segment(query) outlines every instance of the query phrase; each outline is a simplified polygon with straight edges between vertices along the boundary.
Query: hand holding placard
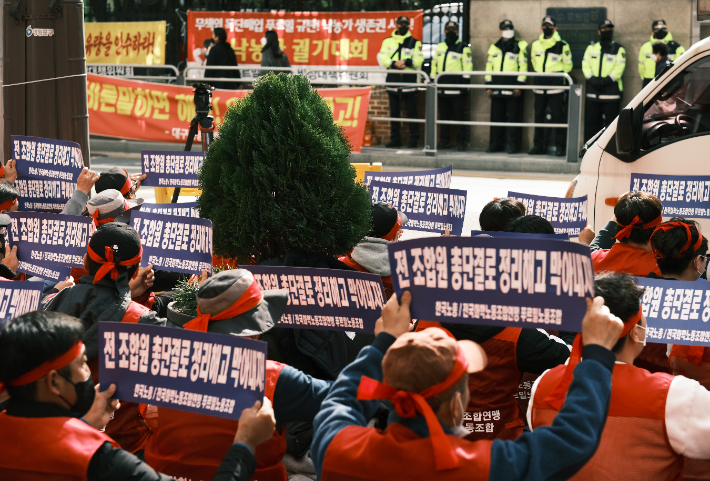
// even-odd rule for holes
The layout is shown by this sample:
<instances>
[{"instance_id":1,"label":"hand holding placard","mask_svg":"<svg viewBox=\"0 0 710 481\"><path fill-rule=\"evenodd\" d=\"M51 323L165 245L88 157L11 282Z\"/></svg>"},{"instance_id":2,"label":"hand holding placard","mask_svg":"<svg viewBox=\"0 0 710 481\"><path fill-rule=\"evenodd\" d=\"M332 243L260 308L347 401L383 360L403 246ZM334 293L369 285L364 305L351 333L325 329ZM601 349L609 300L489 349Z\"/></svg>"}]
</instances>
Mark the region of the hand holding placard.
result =
<instances>
[{"instance_id":1,"label":"hand holding placard","mask_svg":"<svg viewBox=\"0 0 710 481\"><path fill-rule=\"evenodd\" d=\"M244 409L239 419L238 429L233 442L245 444L254 454L258 445L270 439L275 428L275 417L271 401L266 396L262 401L256 401L254 405L250 408Z\"/></svg>"},{"instance_id":2,"label":"hand holding placard","mask_svg":"<svg viewBox=\"0 0 710 481\"><path fill-rule=\"evenodd\" d=\"M375 330L375 335L385 332L397 338L403 334L410 331L412 326L411 321L410 306L412 298L410 291L404 291L401 296L401 300L399 303L395 294L388 301L382 310L382 317L376 321Z\"/></svg>"},{"instance_id":3,"label":"hand holding placard","mask_svg":"<svg viewBox=\"0 0 710 481\"><path fill-rule=\"evenodd\" d=\"M120 408L120 400L112 398L116 390L116 384L111 384L105 391L101 392L98 383L95 387L96 393L92 407L83 418L85 422L98 430L103 430L110 420L114 411Z\"/></svg>"},{"instance_id":4,"label":"hand holding placard","mask_svg":"<svg viewBox=\"0 0 710 481\"><path fill-rule=\"evenodd\" d=\"M585 346L595 344L600 345L611 350L619 339L624 326L623 322L616 316L611 313L608 307L604 305L604 299L601 297L592 298L586 298L587 310L582 322L582 339Z\"/></svg>"}]
</instances>

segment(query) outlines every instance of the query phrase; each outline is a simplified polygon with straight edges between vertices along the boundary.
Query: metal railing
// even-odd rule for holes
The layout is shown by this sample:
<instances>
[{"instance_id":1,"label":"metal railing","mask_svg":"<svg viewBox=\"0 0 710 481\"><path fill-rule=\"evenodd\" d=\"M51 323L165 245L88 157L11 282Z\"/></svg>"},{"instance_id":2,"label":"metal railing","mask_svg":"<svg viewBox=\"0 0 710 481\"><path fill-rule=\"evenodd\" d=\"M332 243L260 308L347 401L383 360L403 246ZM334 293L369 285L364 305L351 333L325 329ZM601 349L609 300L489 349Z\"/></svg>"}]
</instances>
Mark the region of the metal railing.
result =
<instances>
[{"instance_id":1,"label":"metal railing","mask_svg":"<svg viewBox=\"0 0 710 481\"><path fill-rule=\"evenodd\" d=\"M156 65L136 64L113 64L87 63L87 72L96 74L114 76L129 79L149 81L167 81L167 83L177 83L180 75L179 71L175 66L167 64ZM146 69L158 69L171 71L175 75L136 75L134 71L135 68Z\"/></svg>"}]
</instances>

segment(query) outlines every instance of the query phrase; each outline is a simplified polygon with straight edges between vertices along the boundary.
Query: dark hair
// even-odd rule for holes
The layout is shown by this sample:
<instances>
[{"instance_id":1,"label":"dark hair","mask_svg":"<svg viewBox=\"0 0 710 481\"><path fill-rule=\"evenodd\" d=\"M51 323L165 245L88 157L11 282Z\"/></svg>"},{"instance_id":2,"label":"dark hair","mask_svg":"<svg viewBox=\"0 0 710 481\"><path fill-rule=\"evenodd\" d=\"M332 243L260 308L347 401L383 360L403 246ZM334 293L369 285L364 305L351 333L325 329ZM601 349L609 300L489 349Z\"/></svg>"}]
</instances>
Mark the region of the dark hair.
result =
<instances>
[{"instance_id":1,"label":"dark hair","mask_svg":"<svg viewBox=\"0 0 710 481\"><path fill-rule=\"evenodd\" d=\"M226 42L227 40L227 33L225 29L220 27L218 27L213 30L215 36L217 36L221 43L222 42Z\"/></svg>"},{"instance_id":2,"label":"dark hair","mask_svg":"<svg viewBox=\"0 0 710 481\"><path fill-rule=\"evenodd\" d=\"M8 201L13 199L13 201L19 197L19 192L11 184L4 182L0 182L0 204Z\"/></svg>"},{"instance_id":3,"label":"dark hair","mask_svg":"<svg viewBox=\"0 0 710 481\"><path fill-rule=\"evenodd\" d=\"M36 382L21 386L12 386L7 383L12 381L44 363L60 356L68 351L72 345L81 339L84 333L83 324L76 318L59 312L43 311L33 311L11 320L0 334L0 382L5 384L11 397L33 400L36 395ZM68 366L59 370L60 374L70 377L70 368Z\"/></svg>"},{"instance_id":4,"label":"dark hair","mask_svg":"<svg viewBox=\"0 0 710 481\"><path fill-rule=\"evenodd\" d=\"M677 226L666 231L658 230L652 235L651 241L658 267L663 275L670 274L682 274L694 259L699 255L706 255L708 248L708 242L704 235L699 250L693 250L693 246L697 241L700 234L697 222L679 217L673 217L670 221L662 223L659 227L670 222L680 222L690 227L691 237L690 247L681 254L679 252L687 245L688 237L685 227Z\"/></svg>"},{"instance_id":5,"label":"dark hair","mask_svg":"<svg viewBox=\"0 0 710 481\"><path fill-rule=\"evenodd\" d=\"M542 217L537 215L525 215L510 221L504 230L507 232L513 232L535 234L554 234L555 232L553 227L549 221Z\"/></svg>"},{"instance_id":6,"label":"dark hair","mask_svg":"<svg viewBox=\"0 0 710 481\"><path fill-rule=\"evenodd\" d=\"M275 58L279 58L283 55L283 51L280 48L278 36L277 32L273 30L267 30L264 35L266 39L266 42L262 49L262 52L270 48Z\"/></svg>"},{"instance_id":7,"label":"dark hair","mask_svg":"<svg viewBox=\"0 0 710 481\"><path fill-rule=\"evenodd\" d=\"M637 314L640 306L640 300L644 292L644 288L637 285L636 280L631 275L607 272L600 274L595 277L595 296L601 296L612 314L624 321ZM618 340L614 347L612 348L612 352L617 353L623 351L628 335Z\"/></svg>"},{"instance_id":8,"label":"dark hair","mask_svg":"<svg viewBox=\"0 0 710 481\"><path fill-rule=\"evenodd\" d=\"M621 226L629 225L638 216L643 223L651 222L662 214L662 203L654 196L645 192L634 191L628 192L620 197L614 209L614 213L618 224ZM634 228L627 240L640 244L646 244L649 240L653 232L654 228L645 229Z\"/></svg>"},{"instance_id":9,"label":"dark hair","mask_svg":"<svg viewBox=\"0 0 710 481\"><path fill-rule=\"evenodd\" d=\"M511 220L525 215L525 207L523 203L513 198L506 197L493 200L484 206L479 216L479 223L482 231L502 231Z\"/></svg>"},{"instance_id":10,"label":"dark hair","mask_svg":"<svg viewBox=\"0 0 710 481\"><path fill-rule=\"evenodd\" d=\"M669 52L669 48L667 44L666 43L662 41L657 41L659 42L654 42L652 45L652 52L655 53L659 54L663 57L668 56Z\"/></svg>"}]
</instances>

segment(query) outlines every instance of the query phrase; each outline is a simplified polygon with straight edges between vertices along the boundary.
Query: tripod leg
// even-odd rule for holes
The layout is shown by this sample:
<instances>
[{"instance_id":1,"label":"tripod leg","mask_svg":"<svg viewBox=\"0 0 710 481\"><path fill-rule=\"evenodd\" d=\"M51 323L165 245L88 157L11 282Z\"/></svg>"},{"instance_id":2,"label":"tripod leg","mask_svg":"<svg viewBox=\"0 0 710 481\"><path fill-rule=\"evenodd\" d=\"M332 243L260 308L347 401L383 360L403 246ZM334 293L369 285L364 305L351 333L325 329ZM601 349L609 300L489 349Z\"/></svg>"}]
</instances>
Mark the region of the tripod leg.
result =
<instances>
[{"instance_id":1,"label":"tripod leg","mask_svg":"<svg viewBox=\"0 0 710 481\"><path fill-rule=\"evenodd\" d=\"M184 151L191 151L193 142L198 130L199 123L198 122L198 118L196 115L191 122L188 135L187 137ZM180 194L181 188L178 187L174 189L172 200L171 199L171 203L177 203Z\"/></svg>"}]
</instances>

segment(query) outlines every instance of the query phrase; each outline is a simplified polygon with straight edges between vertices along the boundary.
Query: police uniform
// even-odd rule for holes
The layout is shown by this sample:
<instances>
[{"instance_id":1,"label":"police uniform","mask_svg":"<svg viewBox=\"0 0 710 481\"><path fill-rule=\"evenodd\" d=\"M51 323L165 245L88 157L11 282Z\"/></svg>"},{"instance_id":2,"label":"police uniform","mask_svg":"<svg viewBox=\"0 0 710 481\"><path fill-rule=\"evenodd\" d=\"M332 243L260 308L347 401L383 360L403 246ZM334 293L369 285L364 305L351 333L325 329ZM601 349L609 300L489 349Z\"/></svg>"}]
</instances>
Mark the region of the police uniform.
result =
<instances>
[{"instance_id":1,"label":"police uniform","mask_svg":"<svg viewBox=\"0 0 710 481\"><path fill-rule=\"evenodd\" d=\"M541 34L537 40L532 43L531 52L531 61L535 72L544 72L548 73L559 72L569 73L573 69L571 51L568 43L561 39L557 32L553 31L551 38L545 38L545 33ZM551 112L551 122L561 124L566 123L563 89L539 90L533 90L535 96L534 105L534 117L535 123L544 123L546 119L546 110L549 105ZM563 128L553 129L556 152L558 156L565 155L565 151L567 131ZM530 154L545 154L545 128L535 128L534 139L534 146ZM534 85L556 86L555 85L563 86L568 83L564 78L554 77L534 77ZM545 16L542 23L556 26L555 17Z\"/></svg>"},{"instance_id":2,"label":"police uniform","mask_svg":"<svg viewBox=\"0 0 710 481\"><path fill-rule=\"evenodd\" d=\"M620 108L623 85L621 78L625 69L626 55L625 49L619 44L608 38L587 47L582 64L583 74L587 80L586 89L585 124L585 143L604 127L608 126L617 116ZM609 32L614 26L610 20L606 20L599 25L599 29L606 28Z\"/></svg>"},{"instance_id":3,"label":"police uniform","mask_svg":"<svg viewBox=\"0 0 710 481\"><path fill-rule=\"evenodd\" d=\"M431 69L431 78L442 72L472 71L472 56L470 46L460 41L457 34L447 37L447 40L438 44L433 59ZM461 89L443 87L438 90L438 99L440 116L441 120L450 120L461 121L463 117L464 105L463 98L465 98ZM440 137L439 148L444 149L449 147L451 125L441 124L440 129ZM441 77L438 84L455 84L464 82L465 77L452 75ZM465 150L466 125L459 125L457 143L460 150ZM458 24L449 21L445 26L445 30L454 28L458 32Z\"/></svg>"},{"instance_id":4,"label":"police uniform","mask_svg":"<svg viewBox=\"0 0 710 481\"><path fill-rule=\"evenodd\" d=\"M381 66L393 71L387 75L386 82L407 83L417 84L419 79L419 74L395 73L420 69L424 59L420 41L414 38L409 30L402 36L397 29L393 31L392 36L385 39L378 55L378 61ZM396 118L401 117L401 107L400 100L404 100L408 118L417 118L416 96L417 86L413 84L411 87L392 86L385 87L389 95L390 116ZM396 147L401 146L401 138L400 134L401 122L391 122L390 142L387 146ZM418 144L419 124L414 122L409 122L409 146L414 147ZM395 63L402 59L406 67L402 70L395 68ZM409 23L409 19L405 17L399 17L396 24Z\"/></svg>"},{"instance_id":5,"label":"police uniform","mask_svg":"<svg viewBox=\"0 0 710 481\"><path fill-rule=\"evenodd\" d=\"M654 42L663 41L668 45L669 49L668 60L673 61L685 52L685 48L673 39L672 35L668 30L665 20L657 20L652 23L653 34L648 42L644 43L639 51L639 72L643 81L644 88L656 75L656 62L652 57L652 46Z\"/></svg>"},{"instance_id":6,"label":"police uniform","mask_svg":"<svg viewBox=\"0 0 710 481\"><path fill-rule=\"evenodd\" d=\"M489 47L486 68L486 72L524 72L528 71L527 51L528 43L513 37L507 39L503 37ZM522 95L516 97L513 89L493 89L491 95L491 122L520 122L522 109ZM519 149L522 130L518 127L497 127L491 126L488 152L502 151L506 143L508 153L517 153ZM485 83L493 85L524 85L526 81L526 76L521 74L516 77L512 76L498 76L486 75ZM514 32L514 26L510 20L505 20L499 24L500 30Z\"/></svg>"}]
</instances>

